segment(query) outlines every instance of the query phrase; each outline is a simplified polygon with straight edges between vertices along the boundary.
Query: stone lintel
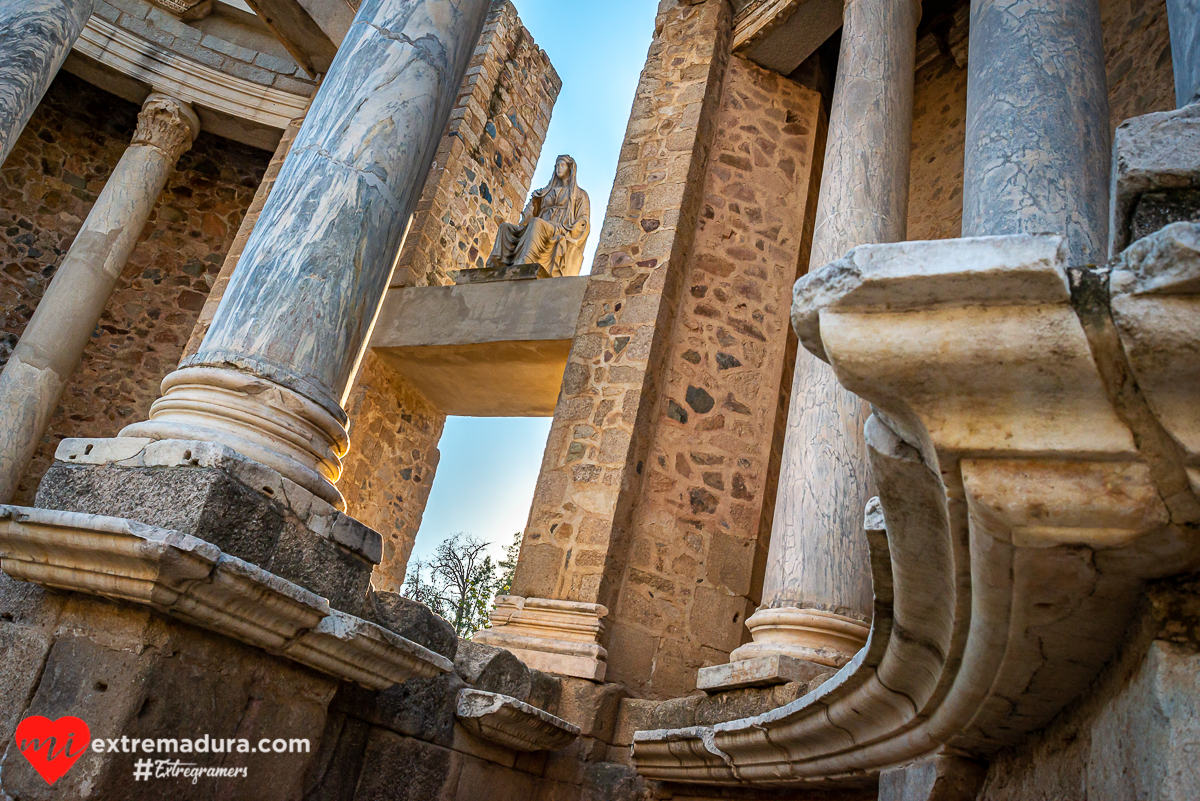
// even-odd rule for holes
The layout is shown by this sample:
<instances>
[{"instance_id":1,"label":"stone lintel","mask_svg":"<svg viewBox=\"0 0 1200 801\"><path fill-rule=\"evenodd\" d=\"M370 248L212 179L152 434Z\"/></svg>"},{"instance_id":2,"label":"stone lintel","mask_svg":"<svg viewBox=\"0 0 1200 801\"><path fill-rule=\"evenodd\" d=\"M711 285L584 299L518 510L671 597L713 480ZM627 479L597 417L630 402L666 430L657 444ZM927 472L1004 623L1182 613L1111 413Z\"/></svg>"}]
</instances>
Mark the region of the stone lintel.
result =
<instances>
[{"instance_id":1,"label":"stone lintel","mask_svg":"<svg viewBox=\"0 0 1200 801\"><path fill-rule=\"evenodd\" d=\"M792 682L806 682L822 674L828 673L829 668L810 661L779 654L754 658L701 668L698 672L697 688L708 693L750 687L764 687Z\"/></svg>"},{"instance_id":2,"label":"stone lintel","mask_svg":"<svg viewBox=\"0 0 1200 801\"><path fill-rule=\"evenodd\" d=\"M515 596L497 596L495 608L490 617L491 627L473 635L473 641L509 650L531 668L548 673L602 681L606 672L607 651L597 643L603 628L602 618L608 614L607 608L597 604Z\"/></svg>"},{"instance_id":3,"label":"stone lintel","mask_svg":"<svg viewBox=\"0 0 1200 801\"><path fill-rule=\"evenodd\" d=\"M536 707L510 696L466 687L458 693L456 714L459 722L474 735L518 751L560 750L576 740L581 732L579 727Z\"/></svg>"},{"instance_id":4,"label":"stone lintel","mask_svg":"<svg viewBox=\"0 0 1200 801\"><path fill-rule=\"evenodd\" d=\"M265 466L251 460L220 444L193 441L116 438L112 439L66 439L59 445L55 461L40 484L36 500L40 508L118 517L189 534L218 546L221 550L296 583L328 599L335 608L362 615L373 565L382 559L382 538L378 533Z\"/></svg>"}]
</instances>

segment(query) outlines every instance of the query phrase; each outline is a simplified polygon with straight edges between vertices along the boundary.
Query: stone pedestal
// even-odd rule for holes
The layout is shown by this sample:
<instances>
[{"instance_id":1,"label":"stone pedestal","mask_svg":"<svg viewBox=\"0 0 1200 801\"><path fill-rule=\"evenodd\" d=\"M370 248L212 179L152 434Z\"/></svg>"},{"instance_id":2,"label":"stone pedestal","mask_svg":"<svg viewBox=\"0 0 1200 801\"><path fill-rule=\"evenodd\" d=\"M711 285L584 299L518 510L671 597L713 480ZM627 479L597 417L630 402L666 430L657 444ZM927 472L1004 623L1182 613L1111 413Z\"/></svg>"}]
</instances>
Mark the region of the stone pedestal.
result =
<instances>
[{"instance_id":1,"label":"stone pedestal","mask_svg":"<svg viewBox=\"0 0 1200 801\"><path fill-rule=\"evenodd\" d=\"M0 165L2 165L83 28L95 5L94 0L0 0L0 75Z\"/></svg>"},{"instance_id":2,"label":"stone pedestal","mask_svg":"<svg viewBox=\"0 0 1200 801\"><path fill-rule=\"evenodd\" d=\"M609 610L601 605L578 602L514 596L497 596L495 608L490 617L491 627L475 633L473 641L509 650L530 667L545 672L603 682L607 667L607 651L598 644L603 630L603 619Z\"/></svg>"},{"instance_id":3,"label":"stone pedestal","mask_svg":"<svg viewBox=\"0 0 1200 801\"><path fill-rule=\"evenodd\" d=\"M131 146L125 151L102 190L0 376L0 447L0 503L10 500L40 441L128 260L179 156L189 148L199 131L199 121L189 105L167 95L152 93L145 101Z\"/></svg>"},{"instance_id":4,"label":"stone pedestal","mask_svg":"<svg viewBox=\"0 0 1200 801\"><path fill-rule=\"evenodd\" d=\"M1027 233L1061 233L1066 237L1071 264L1101 263L1106 256L1111 138L1099 2L1093 0L977 0L972 3L964 174L962 237Z\"/></svg>"},{"instance_id":5,"label":"stone pedestal","mask_svg":"<svg viewBox=\"0 0 1200 801\"><path fill-rule=\"evenodd\" d=\"M335 485L349 444L342 402L362 355L406 229L490 4L484 0L366 0L361 6L316 97L240 259L200 349L163 381L163 397L152 406L149 421L126 428L121 436L217 441L274 469L333 505L345 507Z\"/></svg>"},{"instance_id":6,"label":"stone pedestal","mask_svg":"<svg viewBox=\"0 0 1200 801\"><path fill-rule=\"evenodd\" d=\"M871 581L862 524L869 483L861 429L868 415L864 402L840 386L831 368L802 348L797 356L770 548L760 609L746 621L755 640L730 654L733 661L779 653L837 667L847 662L865 642L871 613ZM911 0L850 0L847 7L809 270L834 260L858 244L903 240L906 229L916 28L921 7Z\"/></svg>"}]
</instances>

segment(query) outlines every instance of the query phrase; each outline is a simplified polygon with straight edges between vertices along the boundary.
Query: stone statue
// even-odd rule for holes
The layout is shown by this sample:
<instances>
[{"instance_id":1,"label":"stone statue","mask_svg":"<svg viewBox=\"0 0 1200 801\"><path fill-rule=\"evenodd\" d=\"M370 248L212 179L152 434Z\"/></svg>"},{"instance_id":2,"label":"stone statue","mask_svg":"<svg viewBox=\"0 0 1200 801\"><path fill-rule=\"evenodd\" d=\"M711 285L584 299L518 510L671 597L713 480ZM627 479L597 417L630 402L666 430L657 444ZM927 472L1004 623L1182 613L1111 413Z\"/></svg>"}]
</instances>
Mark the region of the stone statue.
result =
<instances>
[{"instance_id":1,"label":"stone statue","mask_svg":"<svg viewBox=\"0 0 1200 801\"><path fill-rule=\"evenodd\" d=\"M575 160L567 155L559 155L556 161L554 175L545 187L533 192L518 224L500 223L493 249L487 263L491 268L525 264L540 264L554 277L579 275L582 264L584 246L590 231L590 202L587 193L576 185L577 169Z\"/></svg>"}]
</instances>

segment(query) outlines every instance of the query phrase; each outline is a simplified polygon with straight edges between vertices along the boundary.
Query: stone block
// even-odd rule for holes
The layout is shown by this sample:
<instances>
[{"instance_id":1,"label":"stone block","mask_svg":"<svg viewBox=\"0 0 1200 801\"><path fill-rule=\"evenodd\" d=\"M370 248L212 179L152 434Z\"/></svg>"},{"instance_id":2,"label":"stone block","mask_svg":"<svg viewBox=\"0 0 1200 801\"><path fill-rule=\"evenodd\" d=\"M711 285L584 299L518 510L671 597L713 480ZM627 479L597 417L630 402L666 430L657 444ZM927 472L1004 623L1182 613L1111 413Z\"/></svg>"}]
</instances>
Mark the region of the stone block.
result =
<instances>
[{"instance_id":1,"label":"stone block","mask_svg":"<svg viewBox=\"0 0 1200 801\"><path fill-rule=\"evenodd\" d=\"M600 684L583 679L563 678L562 683L562 693L558 713L560 717L580 727L582 736L611 742L621 700L629 694L626 688L618 684Z\"/></svg>"},{"instance_id":2,"label":"stone block","mask_svg":"<svg viewBox=\"0 0 1200 801\"><path fill-rule=\"evenodd\" d=\"M319 746L305 778L303 798L307 801L350 801L359 778L370 728L369 724L341 713L331 711L327 716L325 729L321 736Z\"/></svg>"},{"instance_id":3,"label":"stone block","mask_svg":"<svg viewBox=\"0 0 1200 801\"><path fill-rule=\"evenodd\" d=\"M545 267L539 264L523 264L494 267L488 267L450 271L449 274L457 284L494 282L501 281L544 279L550 277Z\"/></svg>"},{"instance_id":4,"label":"stone block","mask_svg":"<svg viewBox=\"0 0 1200 801\"><path fill-rule=\"evenodd\" d=\"M450 623L424 605L393 592L380 592L370 591L369 616L374 622L451 660L455 659L460 644L457 634Z\"/></svg>"},{"instance_id":5,"label":"stone block","mask_svg":"<svg viewBox=\"0 0 1200 801\"><path fill-rule=\"evenodd\" d=\"M953 756L935 756L899 767L882 771L879 780L879 801L974 801L986 774L986 764Z\"/></svg>"},{"instance_id":6,"label":"stone block","mask_svg":"<svg viewBox=\"0 0 1200 801\"><path fill-rule=\"evenodd\" d=\"M761 687L794 682L807 682L819 675L830 673L827 667L811 662L777 654L702 668L698 671L697 688L709 693L747 687Z\"/></svg>"},{"instance_id":7,"label":"stone block","mask_svg":"<svg viewBox=\"0 0 1200 801\"><path fill-rule=\"evenodd\" d=\"M454 672L435 677L411 680L379 693L346 684L341 687L331 707L348 716L408 737L415 737L427 742L448 747L454 742L454 734L457 694L467 686Z\"/></svg>"},{"instance_id":8,"label":"stone block","mask_svg":"<svg viewBox=\"0 0 1200 801\"><path fill-rule=\"evenodd\" d=\"M458 797L456 793L459 774L465 757L452 750L400 735L382 728L374 728L369 732L360 780L352 797L354 801L452 801Z\"/></svg>"},{"instance_id":9,"label":"stone block","mask_svg":"<svg viewBox=\"0 0 1200 801\"><path fill-rule=\"evenodd\" d=\"M455 660L455 670L468 684L477 689L509 696L524 702L529 699L532 687L532 671L512 653L504 649L470 641L461 641Z\"/></svg>"},{"instance_id":10,"label":"stone block","mask_svg":"<svg viewBox=\"0 0 1200 801\"><path fill-rule=\"evenodd\" d=\"M461 724L476 736L514 750L525 752L561 749L579 737L579 727L510 696L467 688L458 693L457 716Z\"/></svg>"},{"instance_id":11,"label":"stone block","mask_svg":"<svg viewBox=\"0 0 1200 801\"><path fill-rule=\"evenodd\" d=\"M226 447L209 443L118 439L108 440L64 440L38 491L36 503L42 508L119 517L189 534L217 545L222 551L256 565L327 598L334 608L362 616L372 568L382 552L381 535L263 466L242 457Z\"/></svg>"}]
</instances>

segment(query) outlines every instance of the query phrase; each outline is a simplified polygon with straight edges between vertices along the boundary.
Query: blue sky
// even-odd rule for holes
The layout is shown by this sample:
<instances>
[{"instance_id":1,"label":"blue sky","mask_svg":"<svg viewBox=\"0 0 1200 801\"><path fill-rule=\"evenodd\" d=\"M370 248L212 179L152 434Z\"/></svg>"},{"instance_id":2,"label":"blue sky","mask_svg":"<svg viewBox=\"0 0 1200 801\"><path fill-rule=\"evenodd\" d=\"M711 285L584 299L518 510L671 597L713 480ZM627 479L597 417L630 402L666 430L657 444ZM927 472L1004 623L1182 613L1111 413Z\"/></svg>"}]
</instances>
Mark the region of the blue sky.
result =
<instances>
[{"instance_id":1,"label":"blue sky","mask_svg":"<svg viewBox=\"0 0 1200 801\"><path fill-rule=\"evenodd\" d=\"M535 189L548 182L556 156L565 152L577 159L579 185L588 192L591 203L591 232L585 253L583 273L590 269L638 79L651 40L657 3L652 0L513 0L524 23L551 60L563 82L533 182ZM551 418L451 418L447 420L440 446L441 458L413 554L414 559L427 559L443 539L459 531L493 542L497 556L525 525Z\"/></svg>"}]
</instances>

